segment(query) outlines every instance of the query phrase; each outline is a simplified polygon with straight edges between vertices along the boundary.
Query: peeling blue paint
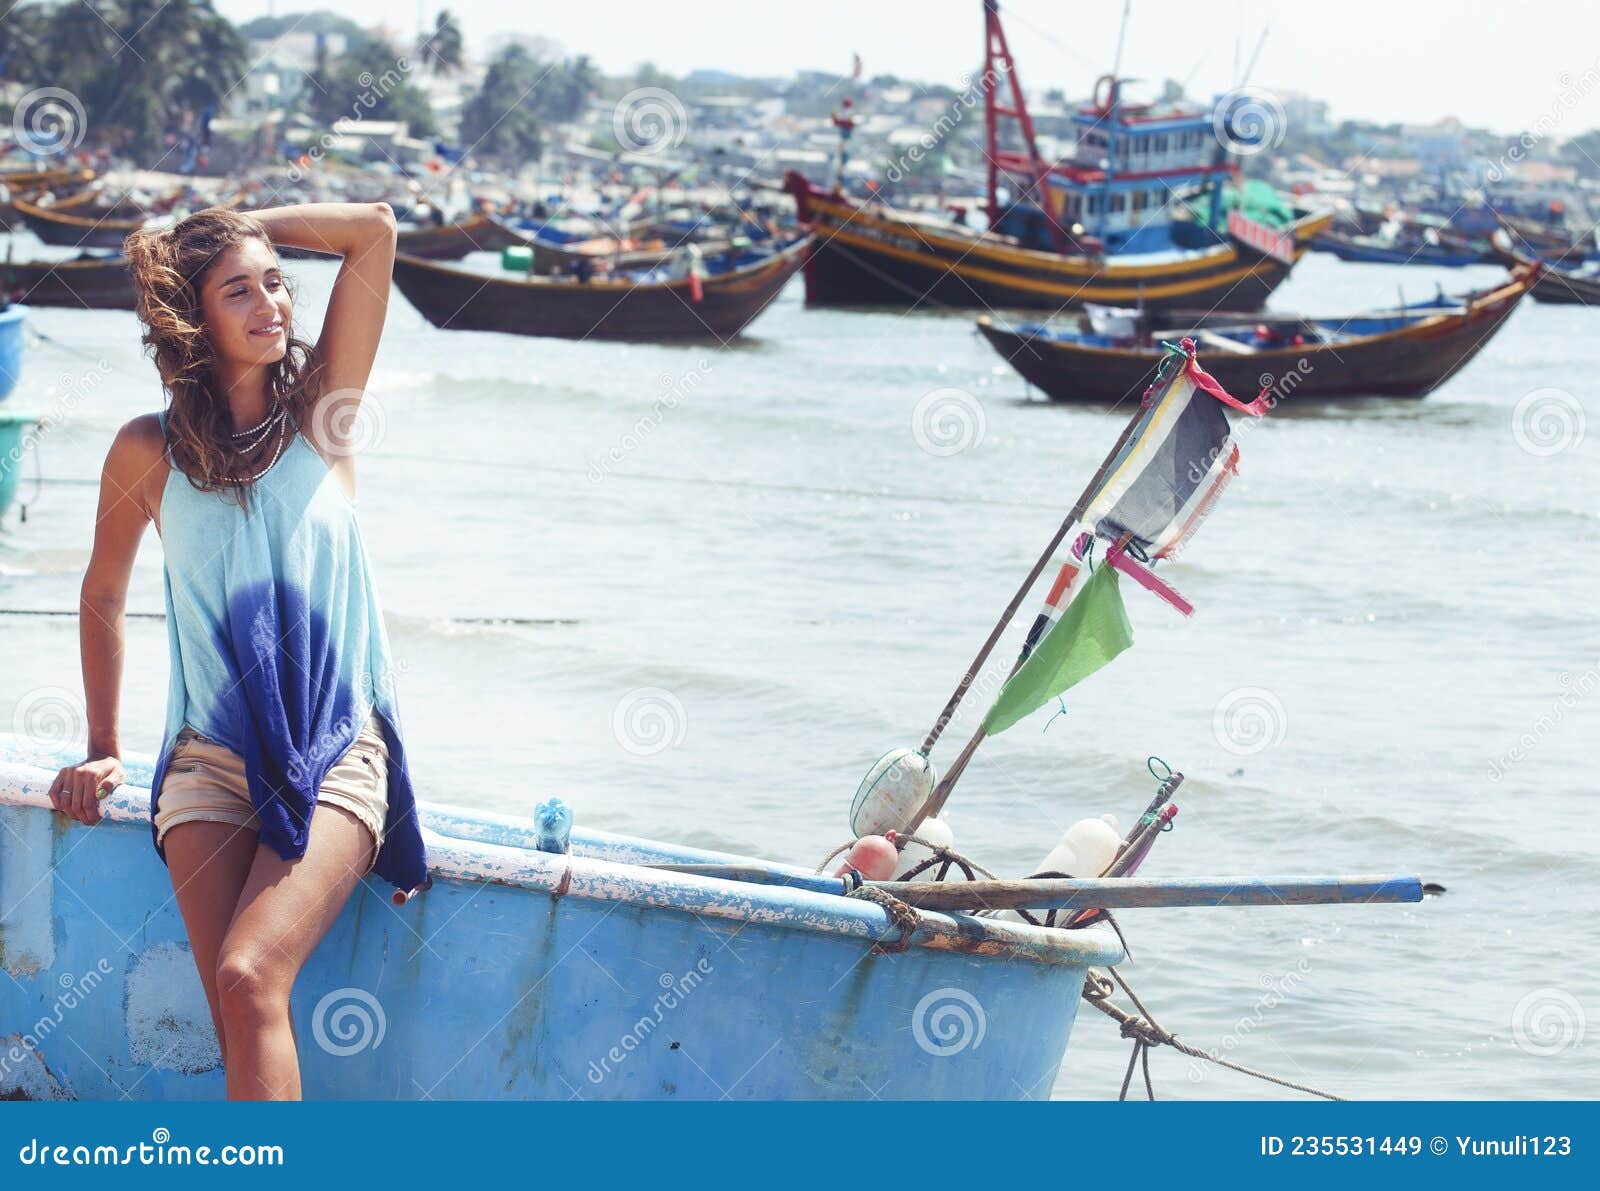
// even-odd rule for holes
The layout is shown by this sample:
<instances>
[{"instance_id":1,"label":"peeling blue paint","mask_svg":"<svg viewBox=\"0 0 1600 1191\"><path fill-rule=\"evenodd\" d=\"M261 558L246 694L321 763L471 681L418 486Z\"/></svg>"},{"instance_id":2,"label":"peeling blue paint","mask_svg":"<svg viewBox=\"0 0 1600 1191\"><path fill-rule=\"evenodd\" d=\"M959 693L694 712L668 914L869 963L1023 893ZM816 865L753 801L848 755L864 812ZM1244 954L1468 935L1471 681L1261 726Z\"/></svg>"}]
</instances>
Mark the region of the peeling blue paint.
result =
<instances>
[{"instance_id":1,"label":"peeling blue paint","mask_svg":"<svg viewBox=\"0 0 1600 1191\"><path fill-rule=\"evenodd\" d=\"M904 954L871 954L871 945L899 933L880 906L823 893L640 868L639 862L766 862L575 829L570 856L536 851L533 821L425 805L422 813L435 885L403 908L391 906L384 883L368 877L307 966L291 998L307 1094L335 1098L860 1098L865 1085L882 1098L1044 1098L1065 1053L1087 965L1120 961L1121 947L1108 929L1054 933L1020 923L927 913ZM215 1041L166 872L149 848L146 792L130 784L107 800L104 823L62 825L53 877L74 893L6 919L8 931L54 947L52 961L0 986L0 1034L22 1030L48 1006L63 973L82 972L108 956L106 984L61 1020L72 1042L51 1048L54 1078L83 1098L218 1098L224 1093ZM20 833L0 832L0 870L8 881L31 862L18 840L52 839L56 817L44 798L52 773L0 734L0 811ZM954 1045L914 1014L951 997L973 1017L970 1045ZM130 779L147 768L129 757Z\"/></svg>"}]
</instances>

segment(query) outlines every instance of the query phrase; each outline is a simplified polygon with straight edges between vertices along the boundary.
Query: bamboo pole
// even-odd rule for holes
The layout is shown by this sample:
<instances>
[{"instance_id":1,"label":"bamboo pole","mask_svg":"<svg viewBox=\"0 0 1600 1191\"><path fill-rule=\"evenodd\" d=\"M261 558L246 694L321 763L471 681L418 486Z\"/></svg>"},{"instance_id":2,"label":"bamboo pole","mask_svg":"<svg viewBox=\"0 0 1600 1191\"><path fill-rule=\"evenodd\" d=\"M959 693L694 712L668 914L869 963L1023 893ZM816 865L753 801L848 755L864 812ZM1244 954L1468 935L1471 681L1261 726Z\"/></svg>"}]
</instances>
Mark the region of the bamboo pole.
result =
<instances>
[{"instance_id":1,"label":"bamboo pole","mask_svg":"<svg viewBox=\"0 0 1600 1191\"><path fill-rule=\"evenodd\" d=\"M920 751L925 757L929 754L1024 600L1072 528L1079 522L1110 469L1111 464L1126 444L1146 411L1142 403L1134 413L1011 600L966 671L927 735ZM918 809L906 827L907 834L914 834L924 821L940 812L965 768L986 734L980 726L935 789ZM1009 677L1015 674L1020 662L1013 664Z\"/></svg>"}]
</instances>

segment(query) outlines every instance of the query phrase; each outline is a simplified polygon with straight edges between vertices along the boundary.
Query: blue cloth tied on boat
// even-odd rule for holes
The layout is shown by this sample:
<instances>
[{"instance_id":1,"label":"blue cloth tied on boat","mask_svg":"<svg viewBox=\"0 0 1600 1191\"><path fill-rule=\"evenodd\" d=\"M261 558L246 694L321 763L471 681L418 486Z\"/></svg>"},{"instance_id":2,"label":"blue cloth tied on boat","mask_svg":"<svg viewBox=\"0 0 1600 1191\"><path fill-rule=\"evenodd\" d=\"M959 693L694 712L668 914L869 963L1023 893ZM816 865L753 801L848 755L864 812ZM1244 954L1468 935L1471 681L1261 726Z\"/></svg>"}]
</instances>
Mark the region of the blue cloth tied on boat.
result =
<instances>
[{"instance_id":1,"label":"blue cloth tied on boat","mask_svg":"<svg viewBox=\"0 0 1600 1191\"><path fill-rule=\"evenodd\" d=\"M262 841L287 860L304 855L321 782L375 712L389 752L386 834L373 871L406 891L424 884L428 868L401 731L389 643L353 504L313 445L296 433L276 463L255 481L245 509L229 492L201 492L174 463L163 492L159 520L164 552L164 589L171 667L164 738L151 785L152 834L163 779L179 732L186 725L242 756Z\"/></svg>"}]
</instances>

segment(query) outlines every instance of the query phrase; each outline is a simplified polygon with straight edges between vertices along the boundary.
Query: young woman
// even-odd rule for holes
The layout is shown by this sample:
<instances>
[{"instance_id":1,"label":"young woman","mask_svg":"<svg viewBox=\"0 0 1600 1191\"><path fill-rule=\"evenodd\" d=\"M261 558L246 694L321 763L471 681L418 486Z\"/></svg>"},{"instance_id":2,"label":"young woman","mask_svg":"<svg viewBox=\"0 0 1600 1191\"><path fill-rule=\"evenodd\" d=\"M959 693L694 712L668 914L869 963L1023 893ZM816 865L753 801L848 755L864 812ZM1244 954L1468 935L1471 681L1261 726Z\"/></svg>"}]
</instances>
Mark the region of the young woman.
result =
<instances>
[{"instance_id":1,"label":"young woman","mask_svg":"<svg viewBox=\"0 0 1600 1191\"><path fill-rule=\"evenodd\" d=\"M247 214L205 210L165 231L135 233L126 243L144 335L170 403L162 413L136 417L119 430L104 464L92 555L81 592L80 631L89 731L88 759L59 773L50 792L55 808L88 825L100 821L99 800L123 780L118 723L126 590L137 547L149 521L161 536L171 670L165 734L152 782L152 834L166 863L214 1021L230 1098L299 1098L302 1089L288 1002L297 974L369 870L408 891L426 883L426 861L401 739L389 647L355 514L354 453L361 443L359 409L385 320L396 237L393 212L380 204L305 204ZM293 300L273 245L317 249L343 258L316 346L295 337Z\"/></svg>"}]
</instances>

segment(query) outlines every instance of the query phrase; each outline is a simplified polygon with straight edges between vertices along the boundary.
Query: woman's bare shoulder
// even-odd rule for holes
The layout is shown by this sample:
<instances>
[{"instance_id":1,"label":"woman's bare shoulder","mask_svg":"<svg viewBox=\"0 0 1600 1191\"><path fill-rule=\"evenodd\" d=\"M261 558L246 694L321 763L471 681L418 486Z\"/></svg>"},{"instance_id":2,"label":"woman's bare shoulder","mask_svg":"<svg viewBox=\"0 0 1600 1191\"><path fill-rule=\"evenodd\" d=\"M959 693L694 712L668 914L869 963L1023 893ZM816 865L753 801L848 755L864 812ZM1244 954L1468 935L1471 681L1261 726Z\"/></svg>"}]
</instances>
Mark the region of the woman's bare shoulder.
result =
<instances>
[{"instance_id":1,"label":"woman's bare shoulder","mask_svg":"<svg viewBox=\"0 0 1600 1191\"><path fill-rule=\"evenodd\" d=\"M142 465L141 470L165 458L165 441L160 416L154 413L137 415L125 423L118 431L107 457L107 465Z\"/></svg>"},{"instance_id":2,"label":"woman's bare shoulder","mask_svg":"<svg viewBox=\"0 0 1600 1191\"><path fill-rule=\"evenodd\" d=\"M114 438L105 459L104 474L120 493L132 496L148 516L154 516L153 510L159 505L159 496L170 469L161 422L157 413L138 415L124 423Z\"/></svg>"}]
</instances>

